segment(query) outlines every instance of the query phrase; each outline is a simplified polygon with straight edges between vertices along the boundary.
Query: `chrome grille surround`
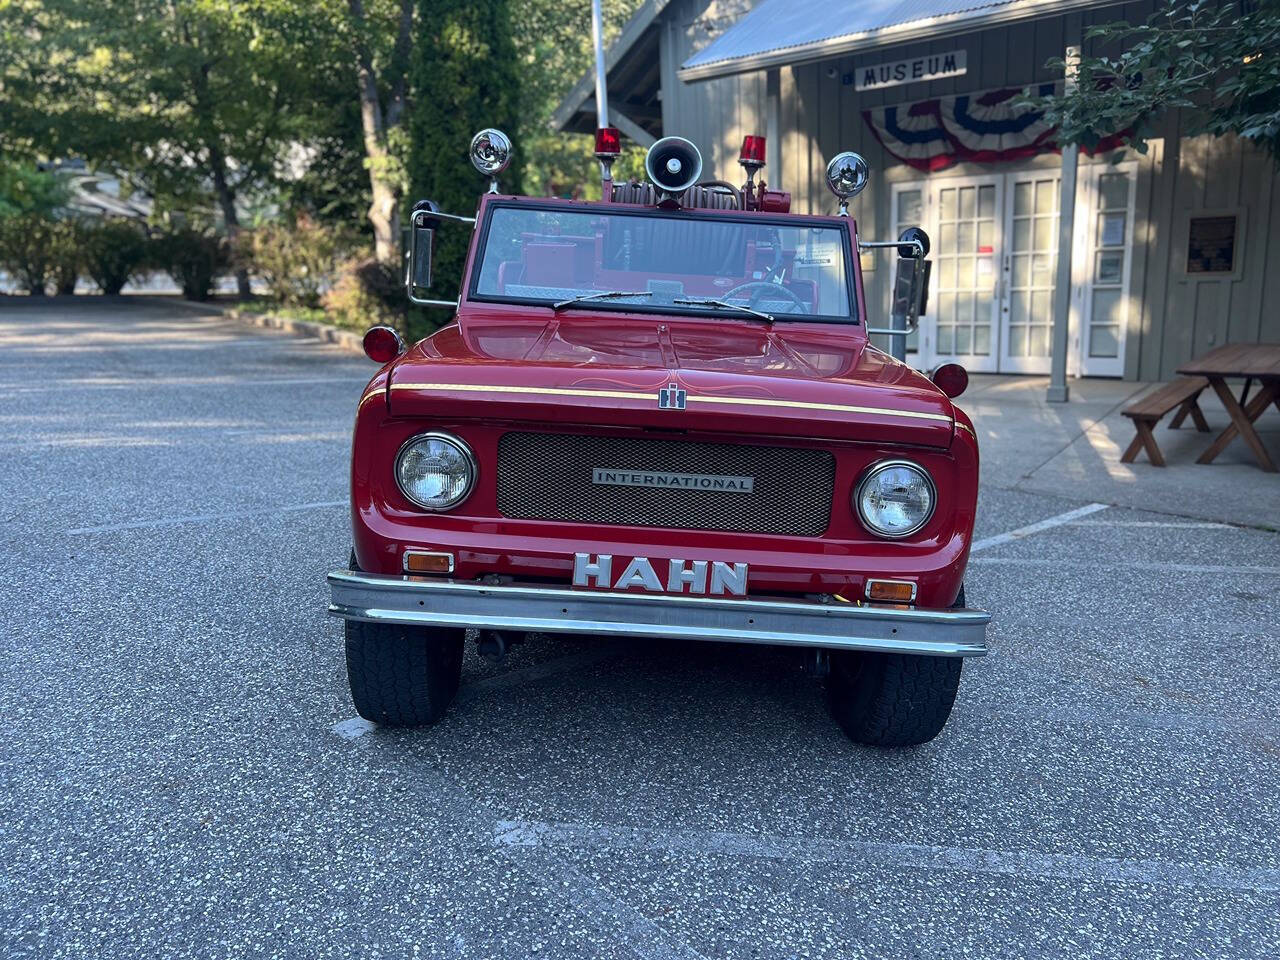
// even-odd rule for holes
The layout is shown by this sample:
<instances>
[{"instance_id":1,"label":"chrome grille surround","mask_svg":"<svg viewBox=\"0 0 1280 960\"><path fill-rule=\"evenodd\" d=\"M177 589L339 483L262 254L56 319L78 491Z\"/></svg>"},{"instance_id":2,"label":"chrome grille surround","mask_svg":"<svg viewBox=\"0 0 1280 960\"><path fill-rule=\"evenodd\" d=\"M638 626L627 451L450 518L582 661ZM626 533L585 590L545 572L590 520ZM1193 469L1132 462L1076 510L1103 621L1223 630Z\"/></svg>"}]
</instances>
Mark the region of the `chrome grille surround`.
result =
<instances>
[{"instance_id":1,"label":"chrome grille surround","mask_svg":"<svg viewBox=\"0 0 1280 960\"><path fill-rule=\"evenodd\" d=\"M830 451L811 448L673 440L637 436L621 437L512 431L499 438L496 476L498 510L508 518L817 537L829 526L836 464ZM594 484L591 477L595 468L754 478L752 492Z\"/></svg>"}]
</instances>

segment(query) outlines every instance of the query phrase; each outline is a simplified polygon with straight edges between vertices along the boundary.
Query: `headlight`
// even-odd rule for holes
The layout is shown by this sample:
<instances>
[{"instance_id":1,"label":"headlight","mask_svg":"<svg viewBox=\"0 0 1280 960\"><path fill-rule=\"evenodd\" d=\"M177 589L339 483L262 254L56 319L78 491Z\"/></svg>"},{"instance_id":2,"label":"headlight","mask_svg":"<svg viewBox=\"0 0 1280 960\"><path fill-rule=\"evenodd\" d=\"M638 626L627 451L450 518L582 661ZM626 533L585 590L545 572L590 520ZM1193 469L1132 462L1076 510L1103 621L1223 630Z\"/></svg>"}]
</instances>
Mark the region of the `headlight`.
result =
<instances>
[{"instance_id":1,"label":"headlight","mask_svg":"<svg viewBox=\"0 0 1280 960\"><path fill-rule=\"evenodd\" d=\"M927 472L916 464L905 461L884 461L874 465L866 472L856 488L854 496L856 510L862 522L872 532L885 538L901 538L919 531L930 519L936 502L935 487Z\"/></svg>"},{"instance_id":2,"label":"headlight","mask_svg":"<svg viewBox=\"0 0 1280 960\"><path fill-rule=\"evenodd\" d=\"M472 490L477 472L476 461L469 447L461 439L445 433L425 433L412 438L401 447L395 466L396 479L401 492L411 501L427 510L436 511L448 510L462 502Z\"/></svg>"}]
</instances>

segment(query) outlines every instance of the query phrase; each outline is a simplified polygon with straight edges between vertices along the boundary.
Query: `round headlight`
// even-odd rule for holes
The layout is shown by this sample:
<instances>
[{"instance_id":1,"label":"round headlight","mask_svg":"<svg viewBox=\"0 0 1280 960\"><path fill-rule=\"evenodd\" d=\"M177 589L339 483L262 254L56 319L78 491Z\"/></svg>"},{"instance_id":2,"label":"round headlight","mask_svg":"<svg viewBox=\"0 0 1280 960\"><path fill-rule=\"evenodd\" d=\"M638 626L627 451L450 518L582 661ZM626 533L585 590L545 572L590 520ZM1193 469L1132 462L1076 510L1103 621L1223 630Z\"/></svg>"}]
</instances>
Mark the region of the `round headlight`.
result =
<instances>
[{"instance_id":1,"label":"round headlight","mask_svg":"<svg viewBox=\"0 0 1280 960\"><path fill-rule=\"evenodd\" d=\"M905 461L885 461L873 465L862 478L855 491L855 508L862 522L872 532L885 538L901 538L919 531L930 519L936 502L935 487L927 472L918 465Z\"/></svg>"},{"instance_id":2,"label":"round headlight","mask_svg":"<svg viewBox=\"0 0 1280 960\"><path fill-rule=\"evenodd\" d=\"M413 437L402 446L397 458L395 468L397 482L402 493L411 501L427 510L436 511L448 510L462 502L469 494L474 484L477 472L475 459L470 449L461 439L445 433L427 433Z\"/></svg>"}]
</instances>

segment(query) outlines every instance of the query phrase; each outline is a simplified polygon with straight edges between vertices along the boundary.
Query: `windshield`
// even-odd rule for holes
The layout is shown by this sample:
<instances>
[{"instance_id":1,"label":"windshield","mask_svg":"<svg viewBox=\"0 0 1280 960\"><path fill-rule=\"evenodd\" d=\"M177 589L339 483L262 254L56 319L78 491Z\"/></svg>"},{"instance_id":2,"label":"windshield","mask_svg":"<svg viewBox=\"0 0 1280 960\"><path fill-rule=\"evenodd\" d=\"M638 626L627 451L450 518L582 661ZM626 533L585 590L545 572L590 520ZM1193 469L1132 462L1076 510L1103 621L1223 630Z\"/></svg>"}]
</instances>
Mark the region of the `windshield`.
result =
<instances>
[{"instance_id":1,"label":"windshield","mask_svg":"<svg viewBox=\"0 0 1280 960\"><path fill-rule=\"evenodd\" d=\"M741 219L666 213L660 210L606 212L535 207L492 206L472 296L478 299L541 304L563 308L729 315L774 320L854 321L845 231L833 226L783 224L748 214Z\"/></svg>"}]
</instances>

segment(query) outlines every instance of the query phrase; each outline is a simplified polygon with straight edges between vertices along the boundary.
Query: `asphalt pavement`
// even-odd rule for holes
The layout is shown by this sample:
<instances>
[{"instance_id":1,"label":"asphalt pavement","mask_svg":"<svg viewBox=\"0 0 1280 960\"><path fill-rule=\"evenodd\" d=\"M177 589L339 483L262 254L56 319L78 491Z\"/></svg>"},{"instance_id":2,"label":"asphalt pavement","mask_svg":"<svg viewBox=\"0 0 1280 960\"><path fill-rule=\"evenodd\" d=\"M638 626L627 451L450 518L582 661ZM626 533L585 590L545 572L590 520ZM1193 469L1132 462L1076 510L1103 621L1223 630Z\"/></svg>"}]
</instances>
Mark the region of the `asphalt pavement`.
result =
<instances>
[{"instance_id":1,"label":"asphalt pavement","mask_svg":"<svg viewBox=\"0 0 1280 960\"><path fill-rule=\"evenodd\" d=\"M919 750L881 751L850 744L829 718L821 690L790 654L762 648L537 637L494 667L468 651L459 704L431 731L380 730L356 718L346 687L340 624L326 616L325 573L348 557L347 456L354 405L373 365L327 345L247 327L165 302L84 300L67 303L0 302L0 719L0 953L23 958L461 957L670 958L1277 958L1280 939L1280 535L1261 529L1103 504L1020 489L987 465L967 599L993 612L989 657L966 663L957 706L942 737Z\"/></svg>"}]
</instances>

